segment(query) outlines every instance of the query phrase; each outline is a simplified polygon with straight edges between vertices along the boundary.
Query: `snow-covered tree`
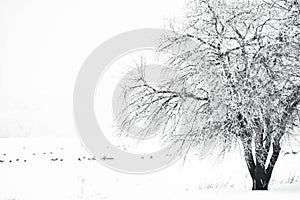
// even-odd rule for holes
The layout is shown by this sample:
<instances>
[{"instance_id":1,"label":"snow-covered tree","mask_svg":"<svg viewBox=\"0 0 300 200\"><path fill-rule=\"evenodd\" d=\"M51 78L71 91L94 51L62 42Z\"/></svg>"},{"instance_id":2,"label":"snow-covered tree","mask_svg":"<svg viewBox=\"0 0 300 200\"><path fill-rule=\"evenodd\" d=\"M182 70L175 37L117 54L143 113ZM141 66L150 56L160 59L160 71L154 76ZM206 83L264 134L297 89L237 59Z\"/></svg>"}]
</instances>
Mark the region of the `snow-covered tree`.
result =
<instances>
[{"instance_id":1,"label":"snow-covered tree","mask_svg":"<svg viewBox=\"0 0 300 200\"><path fill-rule=\"evenodd\" d=\"M124 89L125 94L131 93L131 98L127 108L130 112L130 117L124 118L123 125L124 130L140 120L148 121L147 130L143 134L147 134L159 126L163 126L163 136L170 141L188 144L188 150L202 144L208 140L219 140L221 152L226 152L233 147L242 146L246 163L253 181L253 190L267 190L273 169L281 151L282 144L292 138L294 133L293 128L299 124L300 88L300 0L241 0L237 1L215 0L192 0L187 7L186 16L178 22L172 22L172 28L175 36L165 38L159 50L162 54L168 52L171 56L167 63L169 68L176 72L164 81L153 86L144 79L144 73L142 65L138 75L134 77L134 85L129 86ZM188 44L192 39L193 45Z\"/></svg>"}]
</instances>

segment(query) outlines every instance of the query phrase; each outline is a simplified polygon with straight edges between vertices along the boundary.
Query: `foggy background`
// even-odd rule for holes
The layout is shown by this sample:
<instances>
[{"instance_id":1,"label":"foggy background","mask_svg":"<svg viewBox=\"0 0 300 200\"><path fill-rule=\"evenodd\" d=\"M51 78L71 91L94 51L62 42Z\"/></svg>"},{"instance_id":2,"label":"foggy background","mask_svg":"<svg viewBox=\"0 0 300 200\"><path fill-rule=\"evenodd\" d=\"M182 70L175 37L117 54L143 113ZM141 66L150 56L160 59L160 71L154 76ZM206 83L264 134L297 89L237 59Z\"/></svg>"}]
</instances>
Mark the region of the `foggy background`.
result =
<instances>
[{"instance_id":1,"label":"foggy background","mask_svg":"<svg viewBox=\"0 0 300 200\"><path fill-rule=\"evenodd\" d=\"M184 4L184 0L154 0L150 1L144 0L117 0L107 1L95 0L91 1L67 0L62 1L14 0L0 1L0 137L11 137L15 136L22 137L32 136L37 137L77 137L73 122L72 105L73 88L77 74L82 64L89 54L100 44L111 37L120 33L134 29L143 28L163 28L167 24L166 20L181 14Z\"/></svg>"}]
</instances>

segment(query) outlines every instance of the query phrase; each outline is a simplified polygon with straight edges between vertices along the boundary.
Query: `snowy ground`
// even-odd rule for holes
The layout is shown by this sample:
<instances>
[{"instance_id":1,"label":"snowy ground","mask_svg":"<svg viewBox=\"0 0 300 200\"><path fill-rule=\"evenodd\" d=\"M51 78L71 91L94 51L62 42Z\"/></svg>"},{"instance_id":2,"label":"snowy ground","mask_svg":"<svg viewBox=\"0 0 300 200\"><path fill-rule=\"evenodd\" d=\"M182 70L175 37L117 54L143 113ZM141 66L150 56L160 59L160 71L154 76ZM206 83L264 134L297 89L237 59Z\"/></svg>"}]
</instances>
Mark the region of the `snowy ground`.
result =
<instances>
[{"instance_id":1,"label":"snowy ground","mask_svg":"<svg viewBox=\"0 0 300 200\"><path fill-rule=\"evenodd\" d=\"M199 160L196 153L191 153L183 166L182 159L170 167L156 173L144 175L129 175L116 172L103 166L92 158L82 146L78 138L68 139L27 139L20 138L16 139L0 139L0 200L26 199L30 200L39 199L60 199L64 200L73 199L86 199L90 200L103 199L121 200L126 199L194 199L254 199L280 199L284 198L293 199L298 199L300 194L300 154L282 154L274 171L270 191L266 192L250 192L251 182L244 161L238 154L229 156L222 162L213 162L215 157L211 156L204 160Z\"/></svg>"}]
</instances>

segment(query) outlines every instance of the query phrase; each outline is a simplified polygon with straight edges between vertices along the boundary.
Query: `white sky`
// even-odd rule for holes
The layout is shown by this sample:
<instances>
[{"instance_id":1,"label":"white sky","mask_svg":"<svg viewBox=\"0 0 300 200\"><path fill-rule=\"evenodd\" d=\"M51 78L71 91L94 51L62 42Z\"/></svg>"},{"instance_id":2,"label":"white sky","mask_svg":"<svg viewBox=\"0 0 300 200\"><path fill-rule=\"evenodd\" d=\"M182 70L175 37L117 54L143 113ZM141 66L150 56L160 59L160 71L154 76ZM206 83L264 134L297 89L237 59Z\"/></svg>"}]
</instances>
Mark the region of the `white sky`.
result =
<instances>
[{"instance_id":1,"label":"white sky","mask_svg":"<svg viewBox=\"0 0 300 200\"><path fill-rule=\"evenodd\" d=\"M82 64L91 51L108 38L120 33L134 29L154 27L161 28L167 24L165 19L180 15L184 6L184 0L112 0L108 1L98 0L81 1L77 0L54 0L50 1L28 0L0 0L0 137L15 136L76 136L73 122L72 109L72 97L73 87L78 72Z\"/></svg>"}]
</instances>

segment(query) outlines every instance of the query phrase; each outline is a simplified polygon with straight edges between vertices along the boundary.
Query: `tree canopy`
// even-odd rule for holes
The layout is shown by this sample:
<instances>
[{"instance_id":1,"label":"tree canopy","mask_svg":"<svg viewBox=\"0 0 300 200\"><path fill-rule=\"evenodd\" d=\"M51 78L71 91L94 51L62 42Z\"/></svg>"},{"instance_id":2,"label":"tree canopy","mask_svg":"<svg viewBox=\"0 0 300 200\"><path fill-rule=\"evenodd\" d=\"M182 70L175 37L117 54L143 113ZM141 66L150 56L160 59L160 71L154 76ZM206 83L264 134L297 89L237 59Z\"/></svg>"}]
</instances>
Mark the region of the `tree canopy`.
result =
<instances>
[{"instance_id":1,"label":"tree canopy","mask_svg":"<svg viewBox=\"0 0 300 200\"><path fill-rule=\"evenodd\" d=\"M140 66L140 73L134 78L134 85L125 88L125 93L133 93L132 98L128 105L127 109L134 111L130 118L124 118L123 128L128 128L132 124L142 119L149 122L147 127L149 131L158 126L164 126L164 136L170 141L188 143L189 148L202 144L206 140L218 140L221 144L221 150L225 151L241 143L243 144L245 156L250 173L258 165L264 166L266 171L272 170L280 151L282 142L294 134L293 128L299 125L300 84L300 0L256 0L252 1L194 0L187 5L187 15L178 22L172 23L172 29L175 36L165 38L159 50L160 53L172 53L166 65L177 73L154 87L144 79L143 66ZM197 45L188 45L191 39ZM269 165L265 166L269 155Z\"/></svg>"}]
</instances>

